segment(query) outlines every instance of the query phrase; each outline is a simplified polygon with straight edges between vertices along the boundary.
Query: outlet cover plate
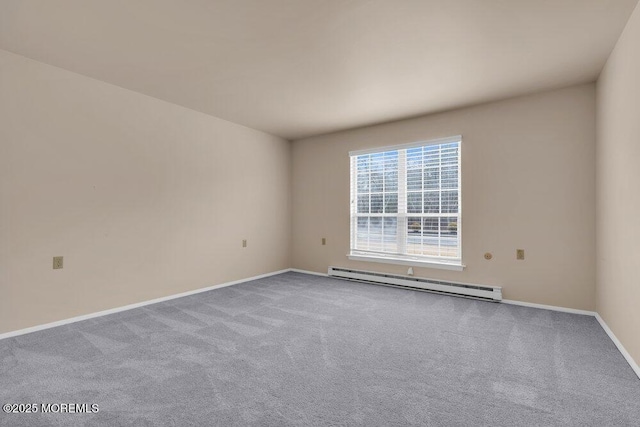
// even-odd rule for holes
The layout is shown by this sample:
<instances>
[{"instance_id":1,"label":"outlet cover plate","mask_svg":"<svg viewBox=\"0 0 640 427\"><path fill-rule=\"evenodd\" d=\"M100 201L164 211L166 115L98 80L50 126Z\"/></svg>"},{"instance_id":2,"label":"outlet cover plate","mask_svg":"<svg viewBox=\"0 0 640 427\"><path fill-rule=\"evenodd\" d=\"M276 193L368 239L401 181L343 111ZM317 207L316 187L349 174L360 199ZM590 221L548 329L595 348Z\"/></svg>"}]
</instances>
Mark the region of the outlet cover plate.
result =
<instances>
[{"instance_id":1,"label":"outlet cover plate","mask_svg":"<svg viewBox=\"0 0 640 427\"><path fill-rule=\"evenodd\" d=\"M63 256L57 256L53 257L53 269L62 269L63 267Z\"/></svg>"}]
</instances>

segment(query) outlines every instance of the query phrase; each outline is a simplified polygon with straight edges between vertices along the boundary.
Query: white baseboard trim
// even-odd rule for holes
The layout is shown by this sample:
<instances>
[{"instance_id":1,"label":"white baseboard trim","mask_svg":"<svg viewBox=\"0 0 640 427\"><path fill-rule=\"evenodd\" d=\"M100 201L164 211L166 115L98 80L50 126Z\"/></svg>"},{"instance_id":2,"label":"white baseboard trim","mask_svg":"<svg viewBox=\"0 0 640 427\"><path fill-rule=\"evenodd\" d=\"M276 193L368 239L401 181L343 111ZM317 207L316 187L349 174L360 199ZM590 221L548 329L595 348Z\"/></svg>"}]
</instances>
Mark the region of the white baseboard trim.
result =
<instances>
[{"instance_id":1,"label":"white baseboard trim","mask_svg":"<svg viewBox=\"0 0 640 427\"><path fill-rule=\"evenodd\" d=\"M288 272L292 269L286 269L277 271L238 280L215 285L181 293L153 299L92 313L61 320L26 328L0 334L0 340L30 333L94 318L116 313L166 301L196 294L219 288L230 286L271 276Z\"/></svg>"},{"instance_id":2,"label":"white baseboard trim","mask_svg":"<svg viewBox=\"0 0 640 427\"><path fill-rule=\"evenodd\" d=\"M292 268L288 271L294 272L312 275L327 277L328 276L326 273L322 273L311 271L299 269Z\"/></svg>"},{"instance_id":3,"label":"white baseboard trim","mask_svg":"<svg viewBox=\"0 0 640 427\"><path fill-rule=\"evenodd\" d=\"M60 326L77 322L133 309L153 304L196 294L219 288L235 285L288 272L294 272L312 275L327 277L327 273L322 273L292 268L281 270L234 281L211 286L181 293L153 299L79 316L0 334L0 340ZM598 313L590 311L554 306L523 302L512 300L502 300L503 303L522 306L577 314L594 316L629 364L640 380L640 367L631 356Z\"/></svg>"},{"instance_id":4,"label":"white baseboard trim","mask_svg":"<svg viewBox=\"0 0 640 427\"><path fill-rule=\"evenodd\" d=\"M630 366L638 377L640 380L640 366L636 362L631 356L606 323L598 313L596 313L595 317L598 322L603 329L629 364Z\"/></svg>"},{"instance_id":5,"label":"white baseboard trim","mask_svg":"<svg viewBox=\"0 0 640 427\"><path fill-rule=\"evenodd\" d=\"M528 307L544 309L569 313L594 316L595 318L623 356L634 372L640 380L640 367L611 330L602 318L597 312L560 307L510 300L502 300L503 303Z\"/></svg>"},{"instance_id":6,"label":"white baseboard trim","mask_svg":"<svg viewBox=\"0 0 640 427\"><path fill-rule=\"evenodd\" d=\"M583 315L594 316L597 314L592 311L582 310L563 307L547 305L532 303L525 302L512 300L508 300L504 299L502 302L508 304L536 308L549 310Z\"/></svg>"}]
</instances>

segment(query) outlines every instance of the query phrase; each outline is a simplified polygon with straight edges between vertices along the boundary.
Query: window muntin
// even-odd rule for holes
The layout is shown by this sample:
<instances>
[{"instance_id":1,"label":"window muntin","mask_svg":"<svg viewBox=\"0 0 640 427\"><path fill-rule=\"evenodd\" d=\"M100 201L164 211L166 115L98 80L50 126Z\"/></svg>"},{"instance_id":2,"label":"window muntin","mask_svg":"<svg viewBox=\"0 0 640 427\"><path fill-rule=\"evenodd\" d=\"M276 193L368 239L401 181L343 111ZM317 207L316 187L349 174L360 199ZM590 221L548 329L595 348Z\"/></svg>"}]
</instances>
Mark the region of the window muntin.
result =
<instances>
[{"instance_id":1,"label":"window muntin","mask_svg":"<svg viewBox=\"0 0 640 427\"><path fill-rule=\"evenodd\" d=\"M351 159L351 255L368 255L410 260L457 262L461 261L460 199L460 136L442 140L350 153Z\"/></svg>"}]
</instances>

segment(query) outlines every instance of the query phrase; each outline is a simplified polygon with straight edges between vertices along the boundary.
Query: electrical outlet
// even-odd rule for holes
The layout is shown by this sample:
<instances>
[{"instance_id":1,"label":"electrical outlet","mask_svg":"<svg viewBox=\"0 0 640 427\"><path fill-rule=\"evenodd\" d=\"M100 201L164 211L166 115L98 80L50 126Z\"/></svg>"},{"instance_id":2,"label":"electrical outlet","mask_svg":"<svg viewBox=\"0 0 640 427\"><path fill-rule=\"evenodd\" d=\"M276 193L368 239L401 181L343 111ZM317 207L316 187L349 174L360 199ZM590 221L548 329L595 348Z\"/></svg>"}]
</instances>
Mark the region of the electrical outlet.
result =
<instances>
[{"instance_id":1,"label":"electrical outlet","mask_svg":"<svg viewBox=\"0 0 640 427\"><path fill-rule=\"evenodd\" d=\"M491 260L493 256L492 255L490 252L486 252L484 255L484 258L487 260Z\"/></svg>"},{"instance_id":2,"label":"electrical outlet","mask_svg":"<svg viewBox=\"0 0 640 427\"><path fill-rule=\"evenodd\" d=\"M63 256L57 256L53 257L53 269L62 269L63 267Z\"/></svg>"},{"instance_id":3,"label":"electrical outlet","mask_svg":"<svg viewBox=\"0 0 640 427\"><path fill-rule=\"evenodd\" d=\"M244 239L242 241L242 246L243 248L247 247L247 241L248 240Z\"/></svg>"},{"instance_id":4,"label":"electrical outlet","mask_svg":"<svg viewBox=\"0 0 640 427\"><path fill-rule=\"evenodd\" d=\"M517 261L518 260L524 260L525 258L525 253L524 249L517 249L516 254Z\"/></svg>"},{"instance_id":5,"label":"electrical outlet","mask_svg":"<svg viewBox=\"0 0 640 427\"><path fill-rule=\"evenodd\" d=\"M323 237L322 240L322 245L326 245L326 238Z\"/></svg>"}]
</instances>

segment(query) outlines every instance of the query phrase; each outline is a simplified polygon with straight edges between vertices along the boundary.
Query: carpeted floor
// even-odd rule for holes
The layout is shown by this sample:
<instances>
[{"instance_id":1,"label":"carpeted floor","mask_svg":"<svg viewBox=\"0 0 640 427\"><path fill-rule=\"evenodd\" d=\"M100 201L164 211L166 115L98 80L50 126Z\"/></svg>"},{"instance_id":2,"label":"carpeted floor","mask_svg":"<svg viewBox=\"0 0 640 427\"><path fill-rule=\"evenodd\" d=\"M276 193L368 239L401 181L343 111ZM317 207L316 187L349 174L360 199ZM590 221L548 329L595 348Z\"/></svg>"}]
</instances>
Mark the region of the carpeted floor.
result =
<instances>
[{"instance_id":1,"label":"carpeted floor","mask_svg":"<svg viewBox=\"0 0 640 427\"><path fill-rule=\"evenodd\" d=\"M370 426L432 425L437 426L518 426L547 425L604 426L640 424L640 381L593 317L583 316L350 282L296 273L289 273L0 341L0 403L58 403L99 404L97 413L0 414L0 425L207 426L365 425Z\"/></svg>"}]
</instances>

